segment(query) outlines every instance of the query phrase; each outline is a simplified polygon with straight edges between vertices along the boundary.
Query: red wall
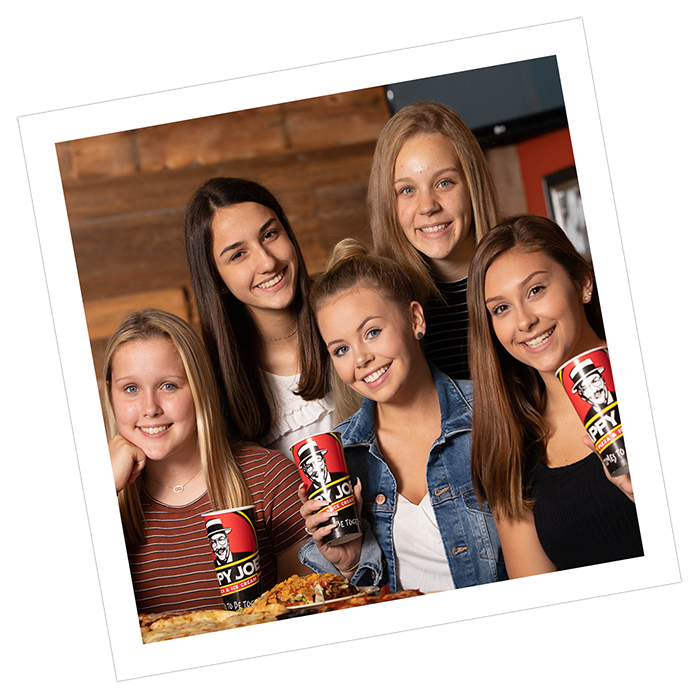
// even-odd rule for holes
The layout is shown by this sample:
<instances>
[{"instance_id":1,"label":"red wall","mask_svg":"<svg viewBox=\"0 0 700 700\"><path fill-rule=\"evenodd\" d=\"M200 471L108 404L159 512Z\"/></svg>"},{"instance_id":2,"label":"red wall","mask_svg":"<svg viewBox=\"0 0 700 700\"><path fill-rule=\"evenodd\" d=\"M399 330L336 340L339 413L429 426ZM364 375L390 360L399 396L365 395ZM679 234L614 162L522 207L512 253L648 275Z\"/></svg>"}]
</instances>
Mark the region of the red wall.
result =
<instances>
[{"instance_id":1,"label":"red wall","mask_svg":"<svg viewBox=\"0 0 700 700\"><path fill-rule=\"evenodd\" d=\"M518 152L522 173L526 198L530 213L544 216L548 216L543 191L542 178L574 165L574 157L568 127L553 132L524 141L518 144Z\"/></svg>"}]
</instances>

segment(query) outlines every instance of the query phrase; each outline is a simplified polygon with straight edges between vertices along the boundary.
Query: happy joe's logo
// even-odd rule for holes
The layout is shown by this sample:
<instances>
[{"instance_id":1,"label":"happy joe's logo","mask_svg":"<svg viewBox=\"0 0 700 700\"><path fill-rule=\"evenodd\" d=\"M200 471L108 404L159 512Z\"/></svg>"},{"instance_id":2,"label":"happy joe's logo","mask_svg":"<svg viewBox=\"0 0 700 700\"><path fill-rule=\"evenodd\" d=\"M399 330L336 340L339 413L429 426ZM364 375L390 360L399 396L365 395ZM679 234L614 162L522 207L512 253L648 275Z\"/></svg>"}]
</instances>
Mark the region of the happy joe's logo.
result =
<instances>
[{"instance_id":1,"label":"happy joe's logo","mask_svg":"<svg viewBox=\"0 0 700 700\"><path fill-rule=\"evenodd\" d=\"M261 594L260 575L260 564L256 533L251 516L245 511L229 511L205 516L205 525L211 548L221 594L226 608L234 611L248 606Z\"/></svg>"},{"instance_id":2,"label":"happy joe's logo","mask_svg":"<svg viewBox=\"0 0 700 700\"><path fill-rule=\"evenodd\" d=\"M627 473L628 467L623 437L623 432L609 357L607 348L597 348L575 357L557 370L557 376L570 398L578 415L601 457L612 475Z\"/></svg>"}]
</instances>

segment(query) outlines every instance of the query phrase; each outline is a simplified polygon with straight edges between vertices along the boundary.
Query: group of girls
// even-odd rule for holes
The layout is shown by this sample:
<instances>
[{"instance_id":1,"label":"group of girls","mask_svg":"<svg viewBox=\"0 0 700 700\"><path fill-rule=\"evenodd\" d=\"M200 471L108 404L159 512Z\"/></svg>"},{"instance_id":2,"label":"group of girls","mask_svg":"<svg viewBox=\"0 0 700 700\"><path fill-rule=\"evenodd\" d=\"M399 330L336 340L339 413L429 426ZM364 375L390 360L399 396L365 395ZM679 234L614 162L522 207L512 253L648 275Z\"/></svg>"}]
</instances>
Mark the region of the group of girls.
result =
<instances>
[{"instance_id":1,"label":"group of girls","mask_svg":"<svg viewBox=\"0 0 700 700\"><path fill-rule=\"evenodd\" d=\"M312 283L292 228L276 198L260 184L233 178L216 178L204 183L189 201L185 229L187 257L203 340L184 321L162 311L147 310L129 315L110 339L104 367L105 405L113 466L139 612L222 607L208 543L202 536L201 512L254 504L265 590L293 573L337 571L359 585L389 583L393 589L445 590L643 554L629 477L613 483L585 440L585 432L553 372L576 353L605 343L592 269L557 226L540 217L524 216L502 222L488 168L475 138L452 109L433 103L415 103L396 113L378 138L368 189L368 205L375 253L351 238L337 244L320 278ZM363 538L341 545L327 546L329 503L306 500L288 448L302 437L335 429L340 433L362 516Z\"/></svg>"}]
</instances>

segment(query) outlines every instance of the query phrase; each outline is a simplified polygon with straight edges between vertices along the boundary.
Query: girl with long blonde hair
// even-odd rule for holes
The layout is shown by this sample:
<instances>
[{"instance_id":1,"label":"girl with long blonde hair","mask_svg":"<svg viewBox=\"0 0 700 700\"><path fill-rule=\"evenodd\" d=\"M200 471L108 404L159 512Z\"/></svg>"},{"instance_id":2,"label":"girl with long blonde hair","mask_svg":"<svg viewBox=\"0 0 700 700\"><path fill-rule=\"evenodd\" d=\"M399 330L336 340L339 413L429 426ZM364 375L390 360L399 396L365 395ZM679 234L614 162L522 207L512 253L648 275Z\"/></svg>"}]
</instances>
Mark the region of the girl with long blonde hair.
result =
<instances>
[{"instance_id":1,"label":"girl with long blonde hair","mask_svg":"<svg viewBox=\"0 0 700 700\"><path fill-rule=\"evenodd\" d=\"M203 343L192 327L174 314L152 308L128 314L107 343L103 372L104 410L112 465L139 613L223 607L201 514L210 511L254 505L264 591L293 573L309 573L297 560L305 530L294 506L298 477L292 464L280 454L242 441L231 448L220 412L214 374Z\"/></svg>"},{"instance_id":2,"label":"girl with long blonde hair","mask_svg":"<svg viewBox=\"0 0 700 700\"><path fill-rule=\"evenodd\" d=\"M469 377L467 346L468 313L466 299L466 282L469 266L478 240L498 222L500 217L496 191L485 158L475 137L457 114L447 106L433 102L415 102L401 109L389 120L379 135L372 163L368 192L368 207L375 250L378 254L395 258L415 276L420 292L427 300L426 316L427 330L423 345L427 357L451 377L464 379Z\"/></svg>"},{"instance_id":3,"label":"girl with long blonde hair","mask_svg":"<svg viewBox=\"0 0 700 700\"><path fill-rule=\"evenodd\" d=\"M425 359L420 342L425 330L423 307L410 275L393 259L370 254L365 247L352 239L339 242L332 254L325 273L312 290L311 301L328 352L340 378L363 399L361 409L337 427L365 525L363 539L329 547L322 542L331 529L326 501L306 500L303 487L299 491L301 511L312 537L302 550L301 560L316 571L339 571L358 585L389 584L392 590L416 588L426 592L477 585L506 578L495 523L487 505L477 503L471 481L471 381L453 380Z\"/></svg>"}]
</instances>

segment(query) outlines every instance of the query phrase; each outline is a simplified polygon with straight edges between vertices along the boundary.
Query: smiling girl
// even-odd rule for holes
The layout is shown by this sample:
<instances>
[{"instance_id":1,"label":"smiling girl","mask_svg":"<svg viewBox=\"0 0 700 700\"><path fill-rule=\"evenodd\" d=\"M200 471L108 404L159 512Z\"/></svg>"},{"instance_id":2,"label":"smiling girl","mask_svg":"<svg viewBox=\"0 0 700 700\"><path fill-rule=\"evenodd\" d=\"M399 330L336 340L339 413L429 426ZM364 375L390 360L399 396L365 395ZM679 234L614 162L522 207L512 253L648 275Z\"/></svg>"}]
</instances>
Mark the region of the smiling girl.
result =
<instances>
[{"instance_id":1,"label":"smiling girl","mask_svg":"<svg viewBox=\"0 0 700 700\"><path fill-rule=\"evenodd\" d=\"M301 560L316 571L328 571L331 564L358 584L389 584L393 590L413 587L427 592L491 582L505 576L496 529L489 508L478 504L471 484L470 463L471 435L471 382L451 379L426 360L419 345L426 328L423 310L405 273L395 261L368 254L362 245L348 238L336 246L324 275L312 291L312 303L324 341L339 377L364 399L360 410L338 426L349 470L356 483L356 494L365 522L364 539L330 547L321 542L334 526L326 524L330 512L318 512L327 502L306 499L302 486L299 492L305 524L314 537L302 549Z\"/></svg>"},{"instance_id":2,"label":"smiling girl","mask_svg":"<svg viewBox=\"0 0 700 700\"><path fill-rule=\"evenodd\" d=\"M479 243L471 268L467 294L471 311L470 356L474 379L474 440L472 453L474 486L480 499L487 499L495 516L510 578L641 556L643 551L629 475L610 479L555 373L559 366L580 353L606 344L592 266L578 254L566 235L555 223L542 217L522 216L505 220Z\"/></svg>"},{"instance_id":3,"label":"smiling girl","mask_svg":"<svg viewBox=\"0 0 700 700\"><path fill-rule=\"evenodd\" d=\"M234 178L214 178L201 185L187 206L185 229L187 257L194 296L204 339L214 367L230 435L260 443L289 455L288 448L297 440L300 433L322 432L337 423L327 356L323 348L308 305L309 278L299 246L285 213L276 198L265 188L255 182Z\"/></svg>"},{"instance_id":4,"label":"smiling girl","mask_svg":"<svg viewBox=\"0 0 700 700\"><path fill-rule=\"evenodd\" d=\"M255 505L255 526L259 545L263 591L294 573L309 573L298 561L298 551L306 534L296 508L297 469L279 453L250 444L240 445L232 452L220 414L214 375L202 342L187 322L162 310L146 309L126 316L107 344L104 367L104 407L115 486L119 499L138 613L217 608L224 608L201 515L209 511Z\"/></svg>"},{"instance_id":5,"label":"smiling girl","mask_svg":"<svg viewBox=\"0 0 700 700\"><path fill-rule=\"evenodd\" d=\"M453 378L468 378L467 332L468 318L466 295L467 274L477 241L499 221L500 217L495 189L484 157L478 142L457 114L446 106L431 102L416 102L403 108L392 117L379 135L372 164L368 192L368 205L375 250L380 255L395 258L415 275L421 293L428 301L426 315L428 329L423 343L426 357Z\"/></svg>"}]
</instances>

